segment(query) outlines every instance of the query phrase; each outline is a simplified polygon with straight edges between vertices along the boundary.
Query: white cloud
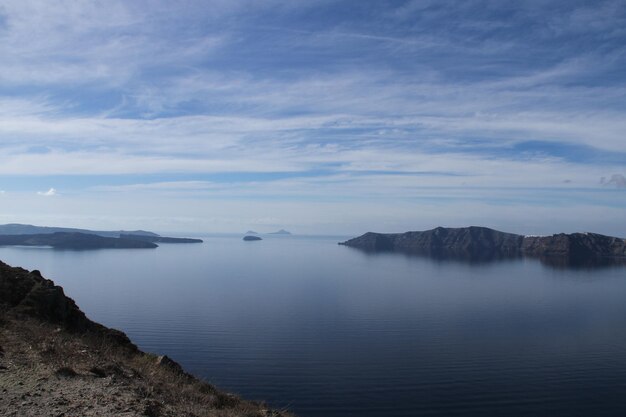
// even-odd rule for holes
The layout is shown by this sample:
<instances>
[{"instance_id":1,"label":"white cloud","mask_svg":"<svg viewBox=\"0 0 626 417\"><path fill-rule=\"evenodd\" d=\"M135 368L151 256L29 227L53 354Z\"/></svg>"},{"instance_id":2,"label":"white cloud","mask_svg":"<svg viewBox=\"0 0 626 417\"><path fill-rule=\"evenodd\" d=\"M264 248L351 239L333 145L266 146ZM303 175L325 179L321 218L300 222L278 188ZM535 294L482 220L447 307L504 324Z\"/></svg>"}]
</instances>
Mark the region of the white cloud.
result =
<instances>
[{"instance_id":1,"label":"white cloud","mask_svg":"<svg viewBox=\"0 0 626 417\"><path fill-rule=\"evenodd\" d=\"M41 191L37 192L38 195L43 196L49 197L58 195L57 190L54 188L50 188L48 191L42 192Z\"/></svg>"},{"instance_id":2,"label":"white cloud","mask_svg":"<svg viewBox=\"0 0 626 417\"><path fill-rule=\"evenodd\" d=\"M371 24L308 22L304 30L293 23L296 15L332 2L231 0L167 2L61 0L53 4L44 0L5 0L0 9L6 23L0 30L0 84L7 87L0 95L0 176L81 176L133 175L106 186L107 178L71 192L89 199L103 192L119 204L136 194L144 198L246 199L256 201L268 198L330 202L346 198L369 204L371 200L392 204L403 199L450 199L454 204L486 199L521 202L534 200L527 188L585 189L620 194L596 183L607 172L620 172L619 153L626 152L623 100L626 88L618 70L624 47L565 53L566 41L553 59L541 59L550 42L526 43L530 32L545 41L549 34L509 29L506 39L487 36L455 37L421 23L408 32L403 29L413 17L440 18L450 11L434 0L415 0L392 12L379 14L395 20ZM604 2L613 6L572 10L552 21L562 37L573 31L601 31L604 21L611 30L602 37L612 38L625 31L618 2ZM525 159L498 150L526 141L564 143L614 152L608 162L572 163L565 157L532 155ZM508 23L469 16L466 20L455 15L454 27L485 33ZM369 208L347 204L310 221L332 223L330 213L363 211L363 218L381 219ZM232 173L273 173L282 179L228 180ZM64 190L62 199L50 199L47 204L65 204L70 193L67 184L49 181ZM533 16L542 9L523 1L517 12ZM219 211L213 218L235 225L237 216ZM472 11L477 2L456 2L453 9ZM272 213L303 209L300 205L276 205ZM271 15L266 27L256 26L255 14ZM538 52L537 62L521 62L526 51ZM415 207L388 214L409 219ZM297 214L283 214L295 222L309 222ZM589 199L590 194L580 193L563 200ZM237 205L241 219L255 217ZM623 183L612 178L605 183L618 187ZM207 181L216 173L226 180ZM54 188L37 195L57 195ZM269 210L260 217L277 219ZM375 12L388 6L370 5ZM488 2L487 8L499 7L497 2ZM612 208L609 196L602 203Z\"/></svg>"}]
</instances>

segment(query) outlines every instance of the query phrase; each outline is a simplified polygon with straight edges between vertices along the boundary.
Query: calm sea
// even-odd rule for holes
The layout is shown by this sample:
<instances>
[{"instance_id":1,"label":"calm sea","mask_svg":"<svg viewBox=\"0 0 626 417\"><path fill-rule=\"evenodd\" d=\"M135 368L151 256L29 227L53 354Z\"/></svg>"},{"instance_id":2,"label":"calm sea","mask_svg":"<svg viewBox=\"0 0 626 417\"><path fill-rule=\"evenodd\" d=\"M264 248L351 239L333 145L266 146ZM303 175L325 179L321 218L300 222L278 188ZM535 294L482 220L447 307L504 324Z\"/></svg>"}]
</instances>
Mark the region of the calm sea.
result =
<instances>
[{"instance_id":1,"label":"calm sea","mask_svg":"<svg viewBox=\"0 0 626 417\"><path fill-rule=\"evenodd\" d=\"M582 269L554 269L531 260L475 264L444 262L392 254L370 255L336 244L341 238L267 237L261 242L243 242L240 237L207 237L202 245L162 245L156 250L59 251L50 249L0 248L0 259L12 265L38 270L64 287L91 319L125 331L142 349L169 355L191 372L224 389L251 399L265 400L274 407L290 409L301 416L518 416L626 416L626 268Z\"/></svg>"}]
</instances>

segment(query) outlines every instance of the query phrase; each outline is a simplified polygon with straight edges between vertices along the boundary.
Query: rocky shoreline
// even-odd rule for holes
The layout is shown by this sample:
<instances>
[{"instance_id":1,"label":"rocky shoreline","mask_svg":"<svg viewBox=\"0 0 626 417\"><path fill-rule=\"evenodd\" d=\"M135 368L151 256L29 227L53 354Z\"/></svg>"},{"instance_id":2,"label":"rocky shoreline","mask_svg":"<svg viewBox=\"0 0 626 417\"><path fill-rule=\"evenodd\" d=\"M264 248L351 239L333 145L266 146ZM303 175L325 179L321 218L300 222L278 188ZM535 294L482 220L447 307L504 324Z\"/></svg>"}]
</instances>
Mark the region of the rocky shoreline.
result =
<instances>
[{"instance_id":1,"label":"rocky shoreline","mask_svg":"<svg viewBox=\"0 0 626 417\"><path fill-rule=\"evenodd\" d=\"M537 258L547 263L557 265L626 264L626 241L620 238L591 233L556 234L551 236L524 236L482 227L448 228L439 227L431 230L391 234L369 232L339 244L360 249L369 252L399 252L441 258L482 261L528 257Z\"/></svg>"},{"instance_id":2,"label":"rocky shoreline","mask_svg":"<svg viewBox=\"0 0 626 417\"><path fill-rule=\"evenodd\" d=\"M89 320L72 299L66 296L62 288L42 277L39 272L12 267L0 262L0 416L140 416L163 417L185 416L262 417L290 417L289 412L273 410L263 404L244 400L219 390L185 372L181 366L166 356L159 356L143 352L136 347L124 333Z\"/></svg>"}]
</instances>

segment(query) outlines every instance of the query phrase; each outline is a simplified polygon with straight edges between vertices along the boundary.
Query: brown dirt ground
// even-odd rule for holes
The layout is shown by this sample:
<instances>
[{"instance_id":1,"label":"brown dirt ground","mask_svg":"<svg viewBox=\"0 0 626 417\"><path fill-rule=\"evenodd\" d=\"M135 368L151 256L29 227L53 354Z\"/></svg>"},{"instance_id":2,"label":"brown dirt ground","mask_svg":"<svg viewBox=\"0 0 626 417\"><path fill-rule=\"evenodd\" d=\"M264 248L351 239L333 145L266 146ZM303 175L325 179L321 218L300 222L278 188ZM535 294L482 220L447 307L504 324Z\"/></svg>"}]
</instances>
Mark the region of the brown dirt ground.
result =
<instances>
[{"instance_id":1,"label":"brown dirt ground","mask_svg":"<svg viewBox=\"0 0 626 417\"><path fill-rule=\"evenodd\" d=\"M96 334L74 334L61 327L32 318L16 317L0 313L0 416L39 416L62 417L96 416L100 417L115 416L127 417L136 416L167 417L175 416L222 417L248 416L253 417L291 417L290 413L270 410L262 404L249 402L219 391L211 385L200 381L185 373L174 363L159 360L156 356L131 349L126 346L118 346Z\"/></svg>"}]
</instances>

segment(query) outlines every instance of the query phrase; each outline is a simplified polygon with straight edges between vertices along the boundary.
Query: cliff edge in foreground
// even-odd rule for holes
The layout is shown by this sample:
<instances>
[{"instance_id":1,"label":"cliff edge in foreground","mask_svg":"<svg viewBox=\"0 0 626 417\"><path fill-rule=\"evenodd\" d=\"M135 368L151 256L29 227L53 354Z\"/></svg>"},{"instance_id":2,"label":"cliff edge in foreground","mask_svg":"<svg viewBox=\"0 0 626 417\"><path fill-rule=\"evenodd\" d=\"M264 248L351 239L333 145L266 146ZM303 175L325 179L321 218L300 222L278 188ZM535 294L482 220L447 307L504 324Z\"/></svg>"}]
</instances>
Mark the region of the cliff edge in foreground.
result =
<instances>
[{"instance_id":1,"label":"cliff edge in foreground","mask_svg":"<svg viewBox=\"0 0 626 417\"><path fill-rule=\"evenodd\" d=\"M439 227L426 231L386 234L369 232L340 244L372 252L392 251L444 258L450 258L474 260L482 260L533 257L558 264L560 260L564 264L609 263L626 263L626 241L619 238L590 233L557 234L550 236L525 236L503 232L483 227L447 228Z\"/></svg>"},{"instance_id":2,"label":"cliff edge in foreground","mask_svg":"<svg viewBox=\"0 0 626 417\"><path fill-rule=\"evenodd\" d=\"M222 392L184 372L178 364L165 356L157 356L141 352L124 333L111 329L89 320L72 299L65 296L62 288L42 277L40 273L12 267L0 262L0 416L140 416L163 417L184 416L239 417L291 416L287 413L268 409L262 404L250 402Z\"/></svg>"}]
</instances>

